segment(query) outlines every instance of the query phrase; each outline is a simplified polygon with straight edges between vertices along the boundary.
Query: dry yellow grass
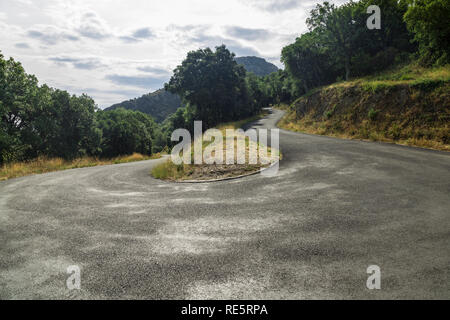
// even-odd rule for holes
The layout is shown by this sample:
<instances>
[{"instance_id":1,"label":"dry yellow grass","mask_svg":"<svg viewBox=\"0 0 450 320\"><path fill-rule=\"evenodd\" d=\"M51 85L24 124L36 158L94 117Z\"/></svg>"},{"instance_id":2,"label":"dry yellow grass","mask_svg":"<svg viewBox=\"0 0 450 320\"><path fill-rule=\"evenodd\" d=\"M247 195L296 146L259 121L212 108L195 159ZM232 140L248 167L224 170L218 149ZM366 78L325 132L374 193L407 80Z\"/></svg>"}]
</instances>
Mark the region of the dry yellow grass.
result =
<instances>
[{"instance_id":1,"label":"dry yellow grass","mask_svg":"<svg viewBox=\"0 0 450 320\"><path fill-rule=\"evenodd\" d=\"M352 139L368 141L374 141L399 144L404 145L444 151L450 151L450 145L432 139L420 138L415 138L411 137L406 139L392 139L387 131L383 132L375 131L375 128L370 128L368 133L363 134L361 128L354 127L350 127L343 131L330 130L331 125L329 121L325 120L320 122L314 121L306 118L300 119L296 119L295 112L288 112L277 125L283 129L297 132L335 137L345 139Z\"/></svg>"},{"instance_id":2,"label":"dry yellow grass","mask_svg":"<svg viewBox=\"0 0 450 320\"><path fill-rule=\"evenodd\" d=\"M121 156L110 159L102 159L91 157L85 157L69 161L59 158L48 158L42 157L30 161L5 164L0 169L0 181L18 177L49 172L78 168L124 163L160 158L161 156L159 153L151 156L145 156L141 154L136 153L126 156Z\"/></svg>"}]
</instances>

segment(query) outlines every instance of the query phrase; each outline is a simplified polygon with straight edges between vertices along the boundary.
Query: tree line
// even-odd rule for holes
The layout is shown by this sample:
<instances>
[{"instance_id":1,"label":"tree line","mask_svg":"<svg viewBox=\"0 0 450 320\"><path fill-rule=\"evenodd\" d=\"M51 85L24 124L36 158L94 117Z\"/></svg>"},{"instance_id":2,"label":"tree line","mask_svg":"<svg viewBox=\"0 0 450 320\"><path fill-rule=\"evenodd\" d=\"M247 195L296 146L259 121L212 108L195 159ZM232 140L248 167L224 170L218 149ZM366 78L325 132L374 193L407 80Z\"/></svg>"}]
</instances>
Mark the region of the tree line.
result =
<instances>
[{"instance_id":1,"label":"tree line","mask_svg":"<svg viewBox=\"0 0 450 320\"><path fill-rule=\"evenodd\" d=\"M27 74L20 63L11 58L6 61L0 52L0 164L10 162L27 160L42 156L72 159L85 156L106 157L112 157L138 152L149 156L154 150L159 151L160 130L151 117L145 114L122 109L106 112L98 109L93 99L84 94L80 96L71 95L66 91L51 88L44 84L40 86L35 76Z\"/></svg>"}]
</instances>

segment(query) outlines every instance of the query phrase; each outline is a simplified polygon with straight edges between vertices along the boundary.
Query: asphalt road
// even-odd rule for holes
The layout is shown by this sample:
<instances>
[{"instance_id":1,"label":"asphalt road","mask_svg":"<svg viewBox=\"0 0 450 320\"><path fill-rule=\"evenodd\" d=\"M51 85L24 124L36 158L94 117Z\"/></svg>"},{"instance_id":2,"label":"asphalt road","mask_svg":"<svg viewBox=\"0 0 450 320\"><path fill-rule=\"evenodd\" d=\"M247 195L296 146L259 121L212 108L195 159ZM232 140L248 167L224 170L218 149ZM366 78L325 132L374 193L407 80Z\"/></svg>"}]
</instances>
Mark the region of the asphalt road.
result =
<instances>
[{"instance_id":1,"label":"asphalt road","mask_svg":"<svg viewBox=\"0 0 450 320\"><path fill-rule=\"evenodd\" d=\"M149 174L151 167L162 160L63 171L0 182L0 299L9 299L315 299L450 298L450 154L394 145L345 140L280 131L281 149L285 157L276 177L252 176L236 180L202 184L177 184L155 180ZM67 268L70 264L81 267L81 291L70 291L66 288ZM378 265L381 269L381 290L368 290L366 286L368 265ZM260 127L273 127L283 112L275 111L269 117L256 123Z\"/></svg>"}]
</instances>

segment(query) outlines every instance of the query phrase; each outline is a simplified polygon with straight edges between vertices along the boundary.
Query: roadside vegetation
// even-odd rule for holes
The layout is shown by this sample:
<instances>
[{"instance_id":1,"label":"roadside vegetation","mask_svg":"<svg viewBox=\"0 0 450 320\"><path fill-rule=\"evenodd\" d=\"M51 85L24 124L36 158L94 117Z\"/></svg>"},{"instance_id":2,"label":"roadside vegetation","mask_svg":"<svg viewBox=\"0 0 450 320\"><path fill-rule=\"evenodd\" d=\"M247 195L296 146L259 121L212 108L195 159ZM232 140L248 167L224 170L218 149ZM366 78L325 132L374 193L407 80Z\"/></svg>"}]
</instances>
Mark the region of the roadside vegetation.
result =
<instances>
[{"instance_id":1,"label":"roadside vegetation","mask_svg":"<svg viewBox=\"0 0 450 320\"><path fill-rule=\"evenodd\" d=\"M285 47L282 52L282 60L286 67L287 76L292 78L294 83L304 88L302 93L295 100L279 101L288 106L286 116L280 121L279 126L288 130L339 137L389 142L450 151L450 43L450 25L441 23L440 19L450 14L450 2L443 0L396 1L392 0L363 0L338 6L325 2L316 6L307 20L309 31L297 38L296 42ZM366 10L370 4L381 7L382 29L369 30L365 25L368 16Z\"/></svg>"},{"instance_id":2,"label":"roadside vegetation","mask_svg":"<svg viewBox=\"0 0 450 320\"><path fill-rule=\"evenodd\" d=\"M331 87L361 85L366 89L373 92L377 92L390 86L401 85L408 85L414 88L434 89L435 88L441 86L450 81L450 64L442 66L436 66L427 68L416 62L395 66L390 69L383 72L352 80L352 81L337 83Z\"/></svg>"},{"instance_id":3,"label":"roadside vegetation","mask_svg":"<svg viewBox=\"0 0 450 320\"><path fill-rule=\"evenodd\" d=\"M5 164L0 167L0 181L2 181L14 178L30 175L39 174L56 171L79 168L90 167L105 165L117 164L161 158L161 154L157 153L150 156L145 156L138 153L133 153L132 155L126 156L120 156L109 159L102 159L91 157L86 157L70 160L66 160L62 158L43 158L45 157L23 162L16 162Z\"/></svg>"},{"instance_id":4,"label":"roadside vegetation","mask_svg":"<svg viewBox=\"0 0 450 320\"><path fill-rule=\"evenodd\" d=\"M354 139L389 142L407 145L450 151L450 66L436 67L430 69L421 67L416 64L410 64L385 73L347 82L343 82L324 87L314 91L309 95L300 98L290 105L285 116L279 123L280 128L294 131Z\"/></svg>"},{"instance_id":5,"label":"roadside vegetation","mask_svg":"<svg viewBox=\"0 0 450 320\"><path fill-rule=\"evenodd\" d=\"M268 157L265 162L258 159L258 164L250 164L249 158L252 151L260 147L258 143L251 140L247 137L241 136L236 139L245 139L245 145L246 159L245 164L225 164L226 154L226 145L225 138L227 129L237 129L241 128L246 124L254 121L266 115L265 113L260 113L262 114L238 121L228 123L217 126L217 129L220 130L224 138L223 149L223 164L185 164L176 165L170 159L154 167L151 172L152 176L158 179L173 181L180 181L191 180L195 181L219 179L245 175L257 172L271 164L272 154L276 154L280 160L281 156L280 151L267 147ZM204 141L202 145L202 154L208 146L215 142L208 141ZM191 159L192 163L194 158L193 143L191 146ZM234 149L235 161L237 157L237 149L235 144Z\"/></svg>"}]
</instances>

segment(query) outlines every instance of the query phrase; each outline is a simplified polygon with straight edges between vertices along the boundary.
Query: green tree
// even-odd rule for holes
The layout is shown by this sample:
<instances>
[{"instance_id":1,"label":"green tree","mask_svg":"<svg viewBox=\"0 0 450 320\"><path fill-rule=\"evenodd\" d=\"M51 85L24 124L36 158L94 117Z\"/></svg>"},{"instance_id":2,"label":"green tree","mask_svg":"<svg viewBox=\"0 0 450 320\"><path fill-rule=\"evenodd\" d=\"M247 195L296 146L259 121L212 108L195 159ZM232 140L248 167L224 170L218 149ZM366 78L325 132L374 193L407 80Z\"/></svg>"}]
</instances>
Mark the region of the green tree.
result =
<instances>
[{"instance_id":1,"label":"green tree","mask_svg":"<svg viewBox=\"0 0 450 320\"><path fill-rule=\"evenodd\" d=\"M102 156L107 157L113 157L121 155L128 155L135 152L150 156L152 152L152 138L156 125L151 117L141 112L128 110L121 108L110 111L98 111L96 114L98 125L102 132L102 140L101 144Z\"/></svg>"},{"instance_id":2,"label":"green tree","mask_svg":"<svg viewBox=\"0 0 450 320\"><path fill-rule=\"evenodd\" d=\"M26 74L21 64L12 59L4 60L0 52L0 162L6 162L20 160L24 159L31 151L32 147L28 142L35 139L31 135L35 135L33 127L30 119L34 106L39 100L39 94L38 81L34 76Z\"/></svg>"},{"instance_id":3,"label":"green tree","mask_svg":"<svg viewBox=\"0 0 450 320\"><path fill-rule=\"evenodd\" d=\"M94 116L96 108L93 100L85 95L79 97L71 96L65 91L51 89L47 85L39 86L36 77L26 74L21 64L11 59L5 61L0 54L0 162L20 161L43 155L61 157L69 159L88 154L94 154L99 152L99 144L101 133L96 127Z\"/></svg>"},{"instance_id":4,"label":"green tree","mask_svg":"<svg viewBox=\"0 0 450 320\"><path fill-rule=\"evenodd\" d=\"M343 64L345 71L345 79L348 80L351 75L351 66L352 58L358 50L358 40L362 34L367 30L366 24L366 20L357 14L357 3L351 2L338 7L325 1L323 4L317 4L315 9L311 10L310 17L306 20L310 30L318 33L322 43L335 54L337 62Z\"/></svg>"},{"instance_id":5,"label":"green tree","mask_svg":"<svg viewBox=\"0 0 450 320\"><path fill-rule=\"evenodd\" d=\"M48 153L52 156L56 156L71 159L93 153L97 147L92 145L93 141L98 141L99 132L95 128L95 121L94 117L96 109L94 101L90 97L83 95L79 97L71 96L67 91L55 90L52 93L52 105L47 109L53 122L54 130L52 130L51 135L48 140Z\"/></svg>"},{"instance_id":6,"label":"green tree","mask_svg":"<svg viewBox=\"0 0 450 320\"><path fill-rule=\"evenodd\" d=\"M403 17L408 7L406 1L402 0L363 0L355 4L353 16L363 24L368 17L367 8L372 5L378 6L381 10L381 29L373 29L363 28L360 33L356 41L358 48L354 53L351 60L352 74L355 76L361 76L383 70L399 62L407 60L409 55L416 50L416 46L411 43L412 35L407 29Z\"/></svg>"},{"instance_id":7,"label":"green tree","mask_svg":"<svg viewBox=\"0 0 450 320\"><path fill-rule=\"evenodd\" d=\"M195 120L203 120L205 129L223 121L229 121L241 118L251 114L251 109L247 108L247 103L249 102L245 79L246 72L243 66L238 65L234 58L236 56L223 45L216 48L215 52L208 48L189 52L186 58L181 65L176 68L168 84L165 85L166 90L180 95L194 110Z\"/></svg>"},{"instance_id":8,"label":"green tree","mask_svg":"<svg viewBox=\"0 0 450 320\"><path fill-rule=\"evenodd\" d=\"M301 93L318 86L330 83L342 78L347 80L352 76L361 76L385 69L398 61L404 60L416 47L409 42L412 38L403 20L403 16L408 7L406 0L362 0L358 2L352 2L339 6L325 2L316 6L311 12L307 22L310 31L297 38L295 42L283 48L282 53L282 61L291 81L291 92ZM367 20L371 14L366 11L370 5L377 5L381 10L381 29L368 29ZM304 90L298 90L299 84Z\"/></svg>"},{"instance_id":9,"label":"green tree","mask_svg":"<svg viewBox=\"0 0 450 320\"><path fill-rule=\"evenodd\" d=\"M408 29L414 33L414 39L419 45L419 51L422 63L430 65L434 63L442 65L450 62L450 25L448 21L450 14L450 2L447 0L417 0L415 1L410 1L410 5L404 16Z\"/></svg>"},{"instance_id":10,"label":"green tree","mask_svg":"<svg viewBox=\"0 0 450 320\"><path fill-rule=\"evenodd\" d=\"M249 104L249 108L251 113L256 113L263 108L268 106L270 102L267 87L265 82L263 78L256 75L252 73L248 73L246 79L246 83L248 90L249 100L250 98Z\"/></svg>"},{"instance_id":11,"label":"green tree","mask_svg":"<svg viewBox=\"0 0 450 320\"><path fill-rule=\"evenodd\" d=\"M321 41L317 32L309 32L296 39L296 42L283 48L281 60L284 64L288 73L292 77L300 80L305 92L309 91L310 88L328 83L334 81L336 78L336 71L332 64L333 58L329 53L328 49Z\"/></svg>"}]
</instances>

